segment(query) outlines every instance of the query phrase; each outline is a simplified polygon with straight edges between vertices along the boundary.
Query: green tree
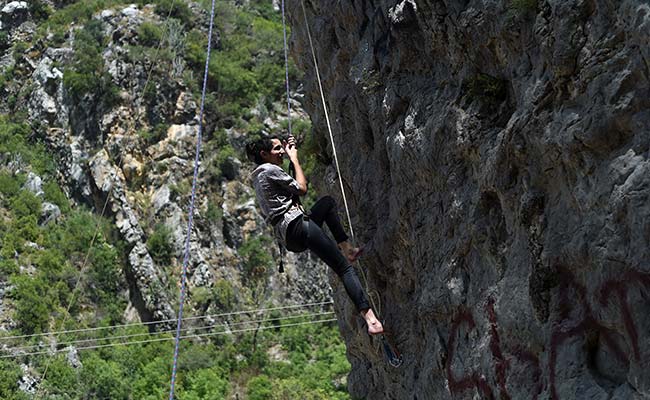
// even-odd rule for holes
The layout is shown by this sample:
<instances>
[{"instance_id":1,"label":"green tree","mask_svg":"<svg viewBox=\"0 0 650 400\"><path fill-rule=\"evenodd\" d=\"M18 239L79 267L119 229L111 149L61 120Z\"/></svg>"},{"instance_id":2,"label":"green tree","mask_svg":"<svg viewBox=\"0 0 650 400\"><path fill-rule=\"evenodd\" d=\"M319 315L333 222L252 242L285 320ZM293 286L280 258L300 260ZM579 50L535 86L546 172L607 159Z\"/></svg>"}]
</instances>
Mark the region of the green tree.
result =
<instances>
[{"instance_id":1,"label":"green tree","mask_svg":"<svg viewBox=\"0 0 650 400\"><path fill-rule=\"evenodd\" d=\"M11 197L16 195L20 190L20 188L24 182L24 179L20 179L20 177L4 171L0 171L0 193L6 196Z\"/></svg>"},{"instance_id":2,"label":"green tree","mask_svg":"<svg viewBox=\"0 0 650 400\"><path fill-rule=\"evenodd\" d=\"M247 392L249 400L273 400L273 392L272 383L268 376L261 375L252 378L248 381L247 386Z\"/></svg>"},{"instance_id":3,"label":"green tree","mask_svg":"<svg viewBox=\"0 0 650 400\"><path fill-rule=\"evenodd\" d=\"M110 360L108 361L101 359L96 353L90 353L83 361L84 366L81 375L81 379L83 383L85 394L84 398L105 399L118 400L122 399L126 400L129 399L130 389L128 380L123 369L119 363Z\"/></svg>"},{"instance_id":4,"label":"green tree","mask_svg":"<svg viewBox=\"0 0 650 400\"><path fill-rule=\"evenodd\" d=\"M11 295L15 301L15 308L14 315L22 331L26 334L30 334L43 332L47 325L51 303L47 296L48 285L42 279L25 276L14 276L11 280L14 287Z\"/></svg>"},{"instance_id":5,"label":"green tree","mask_svg":"<svg viewBox=\"0 0 650 400\"><path fill-rule=\"evenodd\" d=\"M158 400L168 395L170 371L170 357L165 357L159 356L154 358L149 362L143 365L139 370L136 378L132 385L132 395L134 399L149 400ZM182 391L182 385L177 385L177 390Z\"/></svg>"},{"instance_id":6,"label":"green tree","mask_svg":"<svg viewBox=\"0 0 650 400\"><path fill-rule=\"evenodd\" d=\"M179 400L219 400L226 399L229 386L227 378L228 374L220 367L212 367L207 369L199 369L187 375L185 379L185 388L179 395Z\"/></svg>"},{"instance_id":7,"label":"green tree","mask_svg":"<svg viewBox=\"0 0 650 400\"><path fill-rule=\"evenodd\" d=\"M38 197L28 190L21 190L18 195L14 197L11 203L11 208L14 214L18 218L32 216L39 218L41 211L41 202Z\"/></svg>"},{"instance_id":8,"label":"green tree","mask_svg":"<svg viewBox=\"0 0 650 400\"><path fill-rule=\"evenodd\" d=\"M42 384L48 394L55 398L73 399L78 397L80 393L80 383L77 375L77 371L69 364L65 356L60 355L49 358L46 379Z\"/></svg>"},{"instance_id":9,"label":"green tree","mask_svg":"<svg viewBox=\"0 0 650 400\"><path fill-rule=\"evenodd\" d=\"M8 400L27 400L27 395L19 391L18 383L22 373L19 365L12 361L5 359L0 359L0 398Z\"/></svg>"}]
</instances>

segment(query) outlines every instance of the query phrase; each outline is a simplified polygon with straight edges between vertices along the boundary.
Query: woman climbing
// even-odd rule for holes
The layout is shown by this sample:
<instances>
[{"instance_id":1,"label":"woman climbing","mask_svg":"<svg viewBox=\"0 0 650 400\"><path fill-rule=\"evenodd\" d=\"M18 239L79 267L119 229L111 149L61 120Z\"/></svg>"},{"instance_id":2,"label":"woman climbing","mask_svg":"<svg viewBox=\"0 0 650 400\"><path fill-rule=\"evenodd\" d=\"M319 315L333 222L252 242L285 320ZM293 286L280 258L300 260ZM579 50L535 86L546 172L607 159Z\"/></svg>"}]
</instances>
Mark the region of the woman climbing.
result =
<instances>
[{"instance_id":1,"label":"woman climbing","mask_svg":"<svg viewBox=\"0 0 650 400\"><path fill-rule=\"evenodd\" d=\"M326 196L317 201L306 217L297 199L307 193L307 182L299 162L295 139L290 135L288 142L283 143L278 137L265 137L248 143L246 147L248 158L258 164L252 175L258 203L265 220L273 226L276 237L291 252L301 252L308 248L334 270L341 279L348 294L368 326L368 333L372 335L383 333L383 327L371 308L352 263L361 255L361 249L353 247L348 241L348 237L343 228L336 210L336 203L332 197ZM282 169L282 160L286 154L295 168L295 180ZM339 246L323 232L322 225L325 221Z\"/></svg>"}]
</instances>

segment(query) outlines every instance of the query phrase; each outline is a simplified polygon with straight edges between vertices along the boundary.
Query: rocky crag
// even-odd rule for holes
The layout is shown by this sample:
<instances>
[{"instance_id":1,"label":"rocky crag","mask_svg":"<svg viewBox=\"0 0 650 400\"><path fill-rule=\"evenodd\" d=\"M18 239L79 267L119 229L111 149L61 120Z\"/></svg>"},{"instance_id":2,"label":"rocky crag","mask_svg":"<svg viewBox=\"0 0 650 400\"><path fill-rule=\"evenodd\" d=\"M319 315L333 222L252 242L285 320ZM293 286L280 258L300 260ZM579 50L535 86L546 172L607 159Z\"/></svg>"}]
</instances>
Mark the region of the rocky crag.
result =
<instances>
[{"instance_id":1,"label":"rocky crag","mask_svg":"<svg viewBox=\"0 0 650 400\"><path fill-rule=\"evenodd\" d=\"M27 2L0 2L2 39L1 73L11 73L11 79L3 83L1 108L4 115L17 110L25 111L34 137L45 143L55 159L59 172L56 178L73 204L87 207L112 220L126 246L125 269L129 302L125 315L126 321L153 321L176 318L179 277L185 242L200 100L190 88L191 68L179 52L168 65L150 56L134 56L133 48L144 44L141 25L158 26L166 32L160 43L161 52L171 46L173 33L178 36L175 43L183 48L186 34L182 26L167 26L164 18L154 12L154 5L120 5L94 12L91 19L106 42L102 44L100 58L113 91L111 103L97 93L75 96L64 81L64 70L74 63L77 39L85 28L82 24L73 24L63 32L41 34L33 10ZM325 268L307 254L285 256L286 274L276 274L278 254L269 229L257 211L248 176L253 166L238 160L247 133L231 123L222 141L236 150L228 157L216 162L220 149L208 146L201 155L195 219L190 241L188 280L188 313L223 313L222 305L212 301L205 302L205 294L221 282L227 282L234 296L231 307L250 308L255 306L299 304L330 300ZM246 241L262 237L269 239L261 244L276 260L265 271L264 287L255 294L246 280L245 261L239 250ZM163 226L169 233L172 260L168 265L154 261L147 243L157 227ZM275 130L286 116L280 98L275 100L273 111L252 109L250 114L265 118L260 130ZM207 32L208 15L197 3L189 7L198 30ZM3 329L15 327L10 306L2 309ZM213 116L207 116L204 137L213 138L216 129ZM301 93L293 93L294 119L307 118L297 103ZM32 174L30 190L42 197L41 178ZM60 215L60 211L43 211L55 217L42 220L43 225ZM66 4L47 3L52 13ZM19 52L12 51L18 42L26 43ZM26 166L8 165L13 173ZM216 31L213 46L219 46L219 35ZM197 301L202 289L204 301Z\"/></svg>"},{"instance_id":2,"label":"rocky crag","mask_svg":"<svg viewBox=\"0 0 650 400\"><path fill-rule=\"evenodd\" d=\"M346 339L353 368L349 381L351 394L358 398L413 399L633 399L650 398L650 300L650 205L650 135L650 4L641 0L469 0L333 1L305 1L348 196L359 240L372 245L363 263L372 287L380 293L382 316L404 353L405 363L399 370L388 367L348 305L341 307L340 327ZM300 1L291 2L293 55L307 76L306 103L322 148L331 151ZM324 190L338 191L331 163L321 174Z\"/></svg>"}]
</instances>

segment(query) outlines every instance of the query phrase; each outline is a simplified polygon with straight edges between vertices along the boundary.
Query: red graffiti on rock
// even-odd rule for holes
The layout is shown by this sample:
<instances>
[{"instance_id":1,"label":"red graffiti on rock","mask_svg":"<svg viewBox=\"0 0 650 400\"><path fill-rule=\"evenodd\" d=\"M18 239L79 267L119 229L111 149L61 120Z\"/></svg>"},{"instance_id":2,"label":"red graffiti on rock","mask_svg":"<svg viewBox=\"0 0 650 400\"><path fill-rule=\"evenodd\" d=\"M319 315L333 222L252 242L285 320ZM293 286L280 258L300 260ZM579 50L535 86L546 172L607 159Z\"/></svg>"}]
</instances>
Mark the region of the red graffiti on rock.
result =
<instances>
[{"instance_id":1,"label":"red graffiti on rock","mask_svg":"<svg viewBox=\"0 0 650 400\"><path fill-rule=\"evenodd\" d=\"M586 340L587 333L595 333L610 353L626 366L633 360L638 362L642 356L639 346L639 334L629 302L629 291L633 288L650 288L650 274L639 272L628 272L617 278L603 282L599 288L591 293L568 272L560 272L560 284L556 290L557 299L556 304L558 318L550 322L550 338L546 353L542 350L536 353L518 343L502 343L494 298L488 298L484 309L486 325L484 333L488 336L492 370L482 372L490 372L491 381L479 370L467 371L459 377L452 364L458 348L459 335L463 330L467 336L479 329L471 311L466 308L459 309L452 321L451 328L447 344L448 353L445 366L449 388L452 395L457 395L467 390L475 389L487 398L495 398L495 393L502 400L512 399L509 389L517 386L519 390L529 390L528 398L537 399L548 385L550 399L560 399L556 388L558 352L569 339L576 338ZM613 307L620 324L598 320L597 315L592 309L590 297L603 309ZM523 382L520 375L517 380L511 377L509 382L508 373L515 363L526 366L527 382ZM544 375L540 359L544 359L547 363ZM612 325L621 327L618 331Z\"/></svg>"}]
</instances>

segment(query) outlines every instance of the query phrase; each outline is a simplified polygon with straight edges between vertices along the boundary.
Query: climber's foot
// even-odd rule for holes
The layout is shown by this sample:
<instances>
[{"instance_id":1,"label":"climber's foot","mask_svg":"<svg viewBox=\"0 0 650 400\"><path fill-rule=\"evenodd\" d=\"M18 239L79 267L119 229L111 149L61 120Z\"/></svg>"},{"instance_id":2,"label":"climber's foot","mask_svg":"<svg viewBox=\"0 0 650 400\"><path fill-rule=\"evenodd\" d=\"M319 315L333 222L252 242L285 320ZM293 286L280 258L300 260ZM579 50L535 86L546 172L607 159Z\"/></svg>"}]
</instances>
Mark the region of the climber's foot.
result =
<instances>
[{"instance_id":1,"label":"climber's foot","mask_svg":"<svg viewBox=\"0 0 650 400\"><path fill-rule=\"evenodd\" d=\"M365 321L368 327L368 334L372 335L376 335L381 334L384 332L383 326L379 320L376 317L372 309L369 309L362 311L361 314Z\"/></svg>"},{"instance_id":2,"label":"climber's foot","mask_svg":"<svg viewBox=\"0 0 650 400\"><path fill-rule=\"evenodd\" d=\"M347 242L339 243L339 247L350 264L356 262L359 257L363 254L364 248L362 247L353 247Z\"/></svg>"}]
</instances>

